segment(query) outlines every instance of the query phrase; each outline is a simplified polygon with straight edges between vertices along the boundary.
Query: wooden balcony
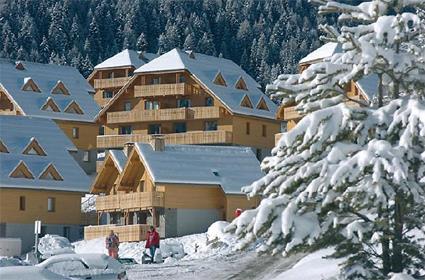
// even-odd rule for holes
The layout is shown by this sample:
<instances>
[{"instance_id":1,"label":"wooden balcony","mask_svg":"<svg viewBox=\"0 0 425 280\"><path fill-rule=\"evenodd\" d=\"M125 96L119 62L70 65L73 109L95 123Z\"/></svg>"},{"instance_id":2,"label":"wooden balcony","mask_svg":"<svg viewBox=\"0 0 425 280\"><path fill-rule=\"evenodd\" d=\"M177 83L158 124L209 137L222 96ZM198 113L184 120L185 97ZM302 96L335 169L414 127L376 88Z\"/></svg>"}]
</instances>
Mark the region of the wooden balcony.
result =
<instances>
[{"instance_id":1,"label":"wooden balcony","mask_svg":"<svg viewBox=\"0 0 425 280\"><path fill-rule=\"evenodd\" d=\"M143 85L134 87L134 97L160 96L184 95L188 95L192 93L192 87L190 84L182 83L177 83L175 84L163 84Z\"/></svg>"},{"instance_id":2,"label":"wooden balcony","mask_svg":"<svg viewBox=\"0 0 425 280\"><path fill-rule=\"evenodd\" d=\"M133 242L146 240L147 232L149 229L149 225L145 224L124 225L120 225L110 224L111 225L88 226L84 227L84 239L87 240L98 238L105 238L109 233L111 229L119 236L120 242Z\"/></svg>"},{"instance_id":3,"label":"wooden balcony","mask_svg":"<svg viewBox=\"0 0 425 280\"><path fill-rule=\"evenodd\" d=\"M97 89L116 88L124 86L131 77L119 77L119 78L99 79L95 79L94 82L94 88Z\"/></svg>"},{"instance_id":4,"label":"wooden balcony","mask_svg":"<svg viewBox=\"0 0 425 280\"><path fill-rule=\"evenodd\" d=\"M101 196L96 197L96 211L107 211L130 210L140 210L149 208L154 207L164 207L164 193L160 192L141 192L137 193L132 193Z\"/></svg>"},{"instance_id":5,"label":"wooden balcony","mask_svg":"<svg viewBox=\"0 0 425 280\"><path fill-rule=\"evenodd\" d=\"M178 108L162 109L154 110L132 111L113 112L107 113L107 123L110 124L128 123L137 122L147 122L170 121L188 120L195 119L218 119L224 115L225 109L220 107L191 107L189 108Z\"/></svg>"},{"instance_id":6,"label":"wooden balcony","mask_svg":"<svg viewBox=\"0 0 425 280\"><path fill-rule=\"evenodd\" d=\"M231 144L233 140L232 132L228 131L222 131L219 130L215 131L194 131L183 133L179 133L165 134L165 140L166 144ZM105 135L97 137L97 148L122 148L126 142L139 142L148 143L151 139L151 135L130 134L128 135Z\"/></svg>"},{"instance_id":7,"label":"wooden balcony","mask_svg":"<svg viewBox=\"0 0 425 280\"><path fill-rule=\"evenodd\" d=\"M291 120L298 119L302 118L303 114L302 116L295 108L297 107L294 106L290 107L284 108L284 120Z\"/></svg>"}]
</instances>

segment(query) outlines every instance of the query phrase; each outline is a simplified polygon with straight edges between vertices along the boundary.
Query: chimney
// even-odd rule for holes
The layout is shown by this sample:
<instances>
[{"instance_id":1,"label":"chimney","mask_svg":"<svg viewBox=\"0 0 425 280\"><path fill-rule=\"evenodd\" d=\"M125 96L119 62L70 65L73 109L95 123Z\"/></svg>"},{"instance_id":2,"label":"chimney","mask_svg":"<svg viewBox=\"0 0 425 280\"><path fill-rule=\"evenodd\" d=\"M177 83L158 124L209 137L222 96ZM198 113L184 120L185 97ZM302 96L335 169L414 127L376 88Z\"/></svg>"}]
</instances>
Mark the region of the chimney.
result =
<instances>
[{"instance_id":1,"label":"chimney","mask_svg":"<svg viewBox=\"0 0 425 280\"><path fill-rule=\"evenodd\" d=\"M126 156L129 157L129 156L132 151L134 147L134 143L132 142L128 142L124 144L124 146L123 151Z\"/></svg>"},{"instance_id":2,"label":"chimney","mask_svg":"<svg viewBox=\"0 0 425 280\"><path fill-rule=\"evenodd\" d=\"M151 136L150 145L151 145L153 150L156 151L164 151L165 149L165 139L164 135L158 134Z\"/></svg>"}]
</instances>

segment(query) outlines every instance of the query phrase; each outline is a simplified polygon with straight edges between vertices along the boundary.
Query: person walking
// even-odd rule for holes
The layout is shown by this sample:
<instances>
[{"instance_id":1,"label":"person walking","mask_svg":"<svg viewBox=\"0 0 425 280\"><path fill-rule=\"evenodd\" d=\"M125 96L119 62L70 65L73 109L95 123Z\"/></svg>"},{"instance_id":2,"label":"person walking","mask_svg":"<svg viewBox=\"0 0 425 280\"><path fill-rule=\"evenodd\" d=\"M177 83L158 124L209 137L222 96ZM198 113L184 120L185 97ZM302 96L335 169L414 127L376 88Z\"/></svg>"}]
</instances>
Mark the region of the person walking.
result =
<instances>
[{"instance_id":1,"label":"person walking","mask_svg":"<svg viewBox=\"0 0 425 280\"><path fill-rule=\"evenodd\" d=\"M111 230L109 235L106 237L105 242L106 248L108 251L109 256L115 258L113 259L118 259L119 243L119 239L117 235L115 234L113 230Z\"/></svg>"},{"instance_id":2,"label":"person walking","mask_svg":"<svg viewBox=\"0 0 425 280\"><path fill-rule=\"evenodd\" d=\"M150 229L147 234L145 248L146 248L150 250L151 261L153 264L156 249L159 248L160 240L159 234L155 229L155 227L151 225L150 228Z\"/></svg>"}]
</instances>

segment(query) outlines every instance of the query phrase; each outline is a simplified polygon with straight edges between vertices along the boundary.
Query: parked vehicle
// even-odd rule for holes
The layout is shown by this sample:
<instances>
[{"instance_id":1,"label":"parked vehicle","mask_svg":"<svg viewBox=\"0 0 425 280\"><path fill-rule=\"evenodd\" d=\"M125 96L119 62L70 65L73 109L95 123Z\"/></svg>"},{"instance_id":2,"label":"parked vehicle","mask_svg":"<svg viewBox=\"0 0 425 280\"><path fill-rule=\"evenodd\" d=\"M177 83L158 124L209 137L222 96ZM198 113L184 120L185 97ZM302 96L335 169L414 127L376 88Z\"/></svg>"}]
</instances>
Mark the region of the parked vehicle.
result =
<instances>
[{"instance_id":1,"label":"parked vehicle","mask_svg":"<svg viewBox=\"0 0 425 280\"><path fill-rule=\"evenodd\" d=\"M51 257L37 265L31 266L13 266L0 268L0 279L15 280L72 280L88 279L95 280L126 280L128 279L125 271L121 263L114 259L103 254L64 254Z\"/></svg>"},{"instance_id":2,"label":"parked vehicle","mask_svg":"<svg viewBox=\"0 0 425 280\"><path fill-rule=\"evenodd\" d=\"M116 260L104 254L61 254L49 258L36 266L46 269L54 273L73 279L111 280L127 280L126 272L123 266Z\"/></svg>"}]
</instances>

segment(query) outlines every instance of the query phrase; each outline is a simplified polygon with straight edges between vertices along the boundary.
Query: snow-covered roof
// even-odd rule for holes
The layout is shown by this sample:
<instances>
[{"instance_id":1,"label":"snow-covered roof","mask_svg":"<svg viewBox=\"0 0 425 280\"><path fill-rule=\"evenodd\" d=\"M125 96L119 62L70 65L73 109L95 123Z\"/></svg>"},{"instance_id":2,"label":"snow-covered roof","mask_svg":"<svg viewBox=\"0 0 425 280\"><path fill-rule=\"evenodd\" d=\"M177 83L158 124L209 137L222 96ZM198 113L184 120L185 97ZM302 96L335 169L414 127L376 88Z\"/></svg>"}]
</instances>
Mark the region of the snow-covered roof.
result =
<instances>
[{"instance_id":1,"label":"snow-covered roof","mask_svg":"<svg viewBox=\"0 0 425 280\"><path fill-rule=\"evenodd\" d=\"M142 73L164 71L168 71L187 70L203 84L233 112L238 114L249 115L267 118L274 119L277 107L259 88L259 84L239 66L232 61L227 59L192 52L191 54L176 48L135 70L135 73ZM249 96L254 108L249 108L241 106L241 102L245 95ZM255 107L258 103L262 96L263 97L270 111L262 110ZM213 82L219 72L225 80L227 86L219 85ZM241 76L246 84L248 90L238 89L235 87Z\"/></svg>"},{"instance_id":2,"label":"snow-covered roof","mask_svg":"<svg viewBox=\"0 0 425 280\"><path fill-rule=\"evenodd\" d=\"M378 92L379 79L378 75L374 74L370 74L372 75L364 76L363 78L356 82L356 84L358 87L369 101L373 99Z\"/></svg>"},{"instance_id":3,"label":"snow-covered roof","mask_svg":"<svg viewBox=\"0 0 425 280\"><path fill-rule=\"evenodd\" d=\"M310 53L299 61L299 64L312 63L314 63L329 57L333 55L335 53L341 52L342 48L340 44L338 43L333 42L329 42Z\"/></svg>"},{"instance_id":4,"label":"snow-covered roof","mask_svg":"<svg viewBox=\"0 0 425 280\"><path fill-rule=\"evenodd\" d=\"M123 172L122 171L127 161L127 157L123 150L109 150L109 153L115 162L117 167L118 169L119 167L119 172Z\"/></svg>"},{"instance_id":5,"label":"snow-covered roof","mask_svg":"<svg viewBox=\"0 0 425 280\"><path fill-rule=\"evenodd\" d=\"M4 59L0 59L0 85L21 109L26 116L34 116L52 119L70 120L77 121L92 122L100 109L89 93L95 91L79 72L76 68L68 66L63 66L51 64L44 64L22 61L24 69L20 70L16 68L15 61ZM49 97L58 105L60 112L54 112L40 109ZM68 113L64 112L67 107L73 100L82 108L83 114ZM24 90L23 86L30 78L40 90L40 92L34 91ZM69 95L51 92L55 87L59 81L63 83Z\"/></svg>"},{"instance_id":6,"label":"snow-covered roof","mask_svg":"<svg viewBox=\"0 0 425 280\"><path fill-rule=\"evenodd\" d=\"M140 52L133 50L126 49L121 52L107 59L94 67L97 70L102 69L113 68L124 67L128 67L133 66L134 68L138 68L148 62L154 59L159 56L157 54L147 53L143 53L144 61L140 56Z\"/></svg>"},{"instance_id":7,"label":"snow-covered roof","mask_svg":"<svg viewBox=\"0 0 425 280\"><path fill-rule=\"evenodd\" d=\"M232 194L241 194L241 188L259 179L264 175L261 171L259 162L250 148L242 147L216 146L176 145L166 145L164 151L154 151L151 145L142 143L136 143L135 146L138 150L145 164L155 183L172 183L210 185L220 185L225 193Z\"/></svg>"},{"instance_id":8,"label":"snow-covered roof","mask_svg":"<svg viewBox=\"0 0 425 280\"><path fill-rule=\"evenodd\" d=\"M80 192L88 192L91 181L89 177L80 167L68 150L75 150L76 148L57 125L52 120L20 116L14 116L0 115L0 140L7 146L8 153L0 153L0 187L5 188L41 189ZM25 164L34 177L34 179L18 178L13 178L9 176L21 161ZM49 164L52 164L63 179L62 181L39 179L40 174L44 171ZM21 153L33 137L42 148L46 155L44 156Z\"/></svg>"}]
</instances>

